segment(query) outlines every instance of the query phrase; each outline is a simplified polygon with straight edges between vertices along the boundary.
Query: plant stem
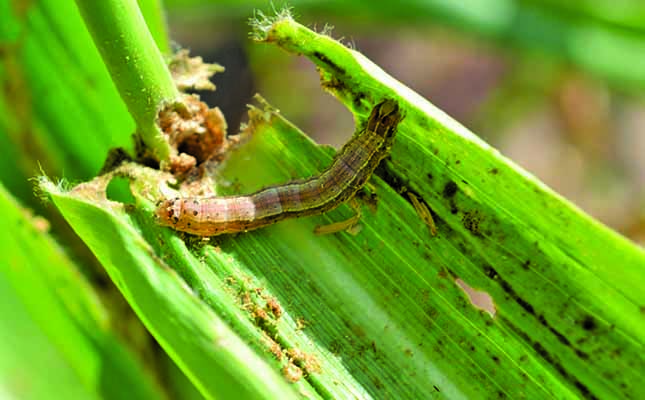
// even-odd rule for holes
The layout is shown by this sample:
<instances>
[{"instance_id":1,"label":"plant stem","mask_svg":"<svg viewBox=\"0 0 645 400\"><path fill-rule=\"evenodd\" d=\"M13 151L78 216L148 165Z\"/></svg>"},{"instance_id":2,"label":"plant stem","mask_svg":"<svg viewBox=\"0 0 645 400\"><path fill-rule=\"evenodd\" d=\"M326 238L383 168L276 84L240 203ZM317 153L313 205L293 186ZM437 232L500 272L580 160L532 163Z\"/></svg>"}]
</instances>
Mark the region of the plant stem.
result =
<instances>
[{"instance_id":1,"label":"plant stem","mask_svg":"<svg viewBox=\"0 0 645 400\"><path fill-rule=\"evenodd\" d=\"M149 31L137 4L136 0L104 0L100 1L84 0L76 0L86 25L102 57L123 100L137 124L138 132L142 140L160 162L169 159L170 149L155 122L159 108L164 104L176 101L179 95L162 56Z\"/></svg>"},{"instance_id":2,"label":"plant stem","mask_svg":"<svg viewBox=\"0 0 645 400\"><path fill-rule=\"evenodd\" d=\"M149 28L149 30L162 54L167 55L171 53L171 49L167 32L167 26L163 7L162 0L137 0L141 12Z\"/></svg>"}]
</instances>

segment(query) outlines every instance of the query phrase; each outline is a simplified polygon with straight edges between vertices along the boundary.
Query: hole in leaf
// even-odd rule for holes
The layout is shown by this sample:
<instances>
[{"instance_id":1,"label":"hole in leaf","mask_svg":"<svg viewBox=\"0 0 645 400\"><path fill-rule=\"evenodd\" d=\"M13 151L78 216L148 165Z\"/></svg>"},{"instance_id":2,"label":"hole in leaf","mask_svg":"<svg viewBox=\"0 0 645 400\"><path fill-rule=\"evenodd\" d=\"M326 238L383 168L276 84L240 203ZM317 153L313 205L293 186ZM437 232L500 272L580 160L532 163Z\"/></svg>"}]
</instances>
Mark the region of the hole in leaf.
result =
<instances>
[{"instance_id":1,"label":"hole in leaf","mask_svg":"<svg viewBox=\"0 0 645 400\"><path fill-rule=\"evenodd\" d=\"M466 293L472 305L479 309L485 311L491 315L491 317L495 317L496 310L495 305L491 296L487 292L483 291L479 291L473 288L460 279L458 277L455 281L460 288Z\"/></svg>"},{"instance_id":2,"label":"hole in leaf","mask_svg":"<svg viewBox=\"0 0 645 400\"><path fill-rule=\"evenodd\" d=\"M106 191L106 195L109 200L115 201L126 204L135 204L135 199L130 189L130 183L129 179L122 177L116 177L111 180L107 186Z\"/></svg>"}]
</instances>

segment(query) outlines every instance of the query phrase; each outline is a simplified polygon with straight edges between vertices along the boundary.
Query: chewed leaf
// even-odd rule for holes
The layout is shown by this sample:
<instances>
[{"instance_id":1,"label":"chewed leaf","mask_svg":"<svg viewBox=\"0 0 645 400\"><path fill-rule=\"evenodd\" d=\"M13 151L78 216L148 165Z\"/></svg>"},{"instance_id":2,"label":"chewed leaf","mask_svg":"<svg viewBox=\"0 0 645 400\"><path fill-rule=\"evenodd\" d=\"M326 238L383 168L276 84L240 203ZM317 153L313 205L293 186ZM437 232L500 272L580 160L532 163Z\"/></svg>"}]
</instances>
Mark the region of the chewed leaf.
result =
<instances>
[{"instance_id":1,"label":"chewed leaf","mask_svg":"<svg viewBox=\"0 0 645 400\"><path fill-rule=\"evenodd\" d=\"M132 350L123 345L116 332L125 327L126 321L112 321L108 307L97 294L81 271L82 265L69 258L47 232L49 224L20 205L0 183L0 205L2 209L3 227L0 237L0 330L2 337L0 345L0 376L2 376L3 396L34 399L51 397L53 392L69 399L125 398L142 399L163 399L164 395L144 369L137 362ZM11 377L17 377L16 371L28 371L29 378L23 377L18 379L29 384L11 384ZM105 381L130 382L126 385L104 385ZM51 184L50 188L58 191L60 186Z\"/></svg>"},{"instance_id":2,"label":"chewed leaf","mask_svg":"<svg viewBox=\"0 0 645 400\"><path fill-rule=\"evenodd\" d=\"M137 193L140 211L128 210L104 199L105 177L99 177L94 181L68 192L61 191L57 186L44 181L42 187L64 216L101 262L112 279L147 328L170 356L206 397L228 397L241 395L247 398L294 398L294 393L280 377L278 371L263 360L207 305L203 302L167 264L163 259L170 256L158 252L149 244L149 240L177 242L152 224L154 232L147 238L142 235L140 230L147 227L135 224L139 220L150 220L150 207L141 191ZM148 180L142 182L144 186L154 183L149 179L156 173L144 167L139 167ZM247 382L254 374L258 382L269 381L257 386L249 386ZM188 257L185 262L199 264L196 258Z\"/></svg>"},{"instance_id":3,"label":"chewed leaf","mask_svg":"<svg viewBox=\"0 0 645 400\"><path fill-rule=\"evenodd\" d=\"M645 367L642 349L645 326L642 318L645 253L624 238L593 220L420 96L397 81L360 54L325 36L314 33L290 18L263 19L261 40L279 45L286 50L309 58L318 66L323 86L358 114L363 114L370 102L383 97L395 97L406 113L389 159L376 171L389 189L379 191L379 212L390 205L412 203L417 212L415 221L402 216L400 205L392 224L377 229L399 257L395 261L364 244L360 251L367 251L376 262L367 269L381 268L393 282L399 282L400 293L411 294L428 290L454 306L451 327L467 320L474 325L458 333L441 323L441 345L455 341L451 354L464 362L457 368L462 375L458 378L449 372L456 364L443 364L441 355L431 358L436 368L451 376L450 382L463 394L476 396L478 389L489 395L502 392L512 398L552 396L643 397L643 387L632 384ZM433 282L434 274L450 278L452 286L457 278L472 287L485 290L492 297L497 310L492 325L484 327L464 309L459 308L460 300L439 293L444 284ZM405 310L413 319L437 321L444 316L440 302L418 311ZM417 228L421 221L436 230L436 237L431 239L427 229ZM487 376L467 376L473 372L471 361ZM413 243L418 249L405 251L400 241ZM426 284L408 281L412 273ZM505 356L486 356L501 349ZM400 196L388 199L387 194L392 190ZM423 304L422 297L416 297L416 304ZM436 329L428 329L428 335L436 334ZM516 339L503 338L510 332ZM450 397L441 385L441 393Z\"/></svg>"},{"instance_id":4,"label":"chewed leaf","mask_svg":"<svg viewBox=\"0 0 645 400\"><path fill-rule=\"evenodd\" d=\"M179 90L184 91L189 89L196 90L215 90L215 85L209 80L215 73L224 71L224 67L218 64L214 64L204 63L202 57L189 57L189 50L183 49L176 53L170 61L169 66L173 79Z\"/></svg>"},{"instance_id":5,"label":"chewed leaf","mask_svg":"<svg viewBox=\"0 0 645 400\"><path fill-rule=\"evenodd\" d=\"M180 231L202 236L212 236L254 230L287 219L293 219L311 215L319 215L334 209L352 197L367 182L378 165L388 154L394 140L398 125L404 116L396 101L386 99L377 104L373 109L366 123L366 128L358 131L337 155L327 169L307 179L267 187L254 193L235 196L181 197L165 200L157 207L157 215L161 224Z\"/></svg>"},{"instance_id":6,"label":"chewed leaf","mask_svg":"<svg viewBox=\"0 0 645 400\"><path fill-rule=\"evenodd\" d=\"M406 116L399 124L389 158L377 168L372 186L377 200L362 216L360 233L316 236L313 227L348 219L344 204L325 215L285 221L250 232L207 239L190 237L157 224L149 195L158 190L159 177L135 173L135 207L111 207L89 197L51 191L52 199L75 229L92 249L154 336L205 396L228 396L271 397L384 398L466 398L505 397L512 398L645 397L644 388L639 383L644 366L642 339L645 335L642 297L644 252L588 217L453 120L359 54L325 36L317 34L287 18L259 20L265 40L311 58L318 65L324 87L339 97L361 120L367 119L375 103L392 98ZM333 158L275 112L266 110L248 125L255 133L249 143L232 154L221 174L235 184L218 191L218 195L236 195L315 175L331 164ZM488 293L495 307L494 317L474 306L461 287Z\"/></svg>"}]
</instances>

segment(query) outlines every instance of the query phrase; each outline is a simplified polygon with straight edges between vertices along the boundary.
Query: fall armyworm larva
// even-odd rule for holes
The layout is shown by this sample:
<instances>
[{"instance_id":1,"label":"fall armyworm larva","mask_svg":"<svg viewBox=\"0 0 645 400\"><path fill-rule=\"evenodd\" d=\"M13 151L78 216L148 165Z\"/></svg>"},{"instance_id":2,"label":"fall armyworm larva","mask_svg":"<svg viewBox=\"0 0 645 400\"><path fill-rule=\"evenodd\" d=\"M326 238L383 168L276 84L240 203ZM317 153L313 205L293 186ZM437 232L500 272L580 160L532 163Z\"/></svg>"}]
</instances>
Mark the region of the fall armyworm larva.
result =
<instances>
[{"instance_id":1,"label":"fall armyworm larva","mask_svg":"<svg viewBox=\"0 0 645 400\"><path fill-rule=\"evenodd\" d=\"M318 175L302 180L294 181L281 185L267 187L248 195L236 196L176 198L163 201L158 207L156 211L160 224L178 230L201 236L208 236L247 231L263 227L285 219L325 213L333 209L349 199L366 183L381 160L387 156L393 142L399 122L403 119L403 114L396 101L387 99L374 106L363 130L352 137L335 157L329 167Z\"/></svg>"}]
</instances>

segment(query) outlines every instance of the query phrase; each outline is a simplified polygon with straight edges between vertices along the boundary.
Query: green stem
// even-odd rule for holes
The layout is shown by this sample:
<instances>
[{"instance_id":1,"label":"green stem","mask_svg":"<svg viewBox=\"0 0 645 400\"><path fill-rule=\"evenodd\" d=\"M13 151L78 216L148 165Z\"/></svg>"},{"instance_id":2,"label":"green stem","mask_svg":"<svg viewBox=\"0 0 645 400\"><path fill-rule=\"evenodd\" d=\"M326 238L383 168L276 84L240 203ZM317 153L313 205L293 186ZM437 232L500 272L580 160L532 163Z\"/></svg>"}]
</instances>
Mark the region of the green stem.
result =
<instances>
[{"instance_id":1,"label":"green stem","mask_svg":"<svg viewBox=\"0 0 645 400\"><path fill-rule=\"evenodd\" d=\"M123 100L137 124L138 133L145 144L161 162L168 159L170 150L155 122L159 108L162 104L176 101L179 95L162 56L149 31L137 4L136 0L76 0L86 25L102 57Z\"/></svg>"},{"instance_id":2,"label":"green stem","mask_svg":"<svg viewBox=\"0 0 645 400\"><path fill-rule=\"evenodd\" d=\"M137 0L141 12L149 28L149 30L162 54L170 54L171 50L167 32L167 28L162 1L163 0Z\"/></svg>"}]
</instances>

